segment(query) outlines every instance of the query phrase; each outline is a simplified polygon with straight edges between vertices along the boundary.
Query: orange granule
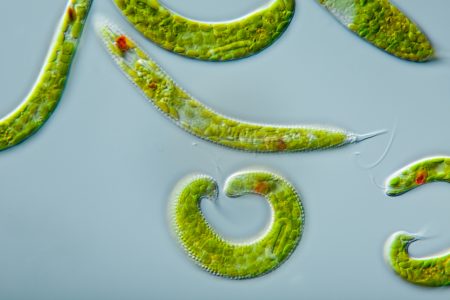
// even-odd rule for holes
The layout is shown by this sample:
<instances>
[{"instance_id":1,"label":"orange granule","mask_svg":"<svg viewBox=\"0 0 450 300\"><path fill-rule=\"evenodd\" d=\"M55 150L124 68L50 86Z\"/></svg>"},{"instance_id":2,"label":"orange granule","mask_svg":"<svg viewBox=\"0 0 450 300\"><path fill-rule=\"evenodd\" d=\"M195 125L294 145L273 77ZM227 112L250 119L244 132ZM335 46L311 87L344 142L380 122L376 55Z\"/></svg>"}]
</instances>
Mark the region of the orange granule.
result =
<instances>
[{"instance_id":1,"label":"orange granule","mask_svg":"<svg viewBox=\"0 0 450 300\"><path fill-rule=\"evenodd\" d=\"M419 171L416 175L416 177L415 180L416 184L421 185L425 183L427 178L427 171L423 170Z\"/></svg>"},{"instance_id":2,"label":"orange granule","mask_svg":"<svg viewBox=\"0 0 450 300\"><path fill-rule=\"evenodd\" d=\"M266 193L269 188L269 184L266 182L259 182L255 185L254 190L255 192L259 194L263 194Z\"/></svg>"},{"instance_id":3,"label":"orange granule","mask_svg":"<svg viewBox=\"0 0 450 300\"><path fill-rule=\"evenodd\" d=\"M124 35L120 35L116 40L116 44L120 51L124 52L128 51L130 47L129 46L127 37Z\"/></svg>"},{"instance_id":4,"label":"orange granule","mask_svg":"<svg viewBox=\"0 0 450 300\"><path fill-rule=\"evenodd\" d=\"M74 21L76 17L76 12L73 7L69 7L67 11L69 17L71 21Z\"/></svg>"}]
</instances>

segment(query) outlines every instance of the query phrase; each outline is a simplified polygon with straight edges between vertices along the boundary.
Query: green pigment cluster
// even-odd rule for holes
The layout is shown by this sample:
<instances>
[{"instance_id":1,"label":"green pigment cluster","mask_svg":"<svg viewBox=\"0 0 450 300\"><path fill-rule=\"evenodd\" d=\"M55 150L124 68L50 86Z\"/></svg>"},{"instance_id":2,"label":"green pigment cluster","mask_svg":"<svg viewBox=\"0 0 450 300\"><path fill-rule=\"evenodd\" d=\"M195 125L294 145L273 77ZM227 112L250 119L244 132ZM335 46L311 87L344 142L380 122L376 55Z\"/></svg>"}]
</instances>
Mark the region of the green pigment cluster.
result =
<instances>
[{"instance_id":1,"label":"green pigment cluster","mask_svg":"<svg viewBox=\"0 0 450 300\"><path fill-rule=\"evenodd\" d=\"M380 48L400 58L413 61L427 61L433 57L434 50L427 38L416 25L397 8L387 0L319 0L320 3L326 7L346 26L361 37Z\"/></svg>"},{"instance_id":2,"label":"green pigment cluster","mask_svg":"<svg viewBox=\"0 0 450 300\"><path fill-rule=\"evenodd\" d=\"M218 114L190 96L182 89L146 54L128 37L115 27L107 23L103 23L98 26L100 34L115 61L126 75L145 95L157 108L172 120L180 127L188 132L201 138L227 147L254 152L289 152L322 149L341 146L352 143L361 141L377 134L357 135L340 130L306 127L293 127L271 126L242 122Z\"/></svg>"},{"instance_id":3,"label":"green pigment cluster","mask_svg":"<svg viewBox=\"0 0 450 300\"><path fill-rule=\"evenodd\" d=\"M68 4L43 68L39 77L30 93L20 106L0 121L0 151L14 146L26 139L38 130L47 120L55 109L62 95L69 73L70 67L76 51L91 4L92 0L70 0Z\"/></svg>"},{"instance_id":4,"label":"green pigment cluster","mask_svg":"<svg viewBox=\"0 0 450 300\"><path fill-rule=\"evenodd\" d=\"M434 157L418 161L402 169L394 174L387 180L386 193L390 196L398 196L424 184L437 181L450 182L450 157Z\"/></svg>"},{"instance_id":5,"label":"green pigment cluster","mask_svg":"<svg viewBox=\"0 0 450 300\"><path fill-rule=\"evenodd\" d=\"M192 177L183 185L179 194L173 201L173 225L180 242L188 254L203 268L216 275L236 279L242 279L251 278L263 275L280 266L290 255L295 249L300 240L303 228L304 220L303 208L297 193L287 181L280 177L271 173L255 171L248 171L233 175L228 179L224 189L226 194L230 197L237 197L247 194L257 194L265 197L272 208L272 224L262 237L248 243L233 243L221 238L207 222L200 209L200 201L205 198L213 200L217 199L218 190L216 182L210 177L202 176Z\"/></svg>"},{"instance_id":6,"label":"green pigment cluster","mask_svg":"<svg viewBox=\"0 0 450 300\"><path fill-rule=\"evenodd\" d=\"M113 0L119 9L136 29L149 39L158 45L170 51L189 57L202 60L219 61L227 61L247 57L259 52L273 43L287 28L294 14L295 0L274 0L270 5L239 19L221 23L207 23L191 20L177 14L160 4L158 0Z\"/></svg>"},{"instance_id":7,"label":"green pigment cluster","mask_svg":"<svg viewBox=\"0 0 450 300\"><path fill-rule=\"evenodd\" d=\"M418 239L413 235L405 232L398 232L392 236L386 247L386 259L395 272L404 279L411 283L426 286L433 287L450 286L450 253L434 257L418 259L419 258L411 258L408 251L409 245Z\"/></svg>"}]
</instances>

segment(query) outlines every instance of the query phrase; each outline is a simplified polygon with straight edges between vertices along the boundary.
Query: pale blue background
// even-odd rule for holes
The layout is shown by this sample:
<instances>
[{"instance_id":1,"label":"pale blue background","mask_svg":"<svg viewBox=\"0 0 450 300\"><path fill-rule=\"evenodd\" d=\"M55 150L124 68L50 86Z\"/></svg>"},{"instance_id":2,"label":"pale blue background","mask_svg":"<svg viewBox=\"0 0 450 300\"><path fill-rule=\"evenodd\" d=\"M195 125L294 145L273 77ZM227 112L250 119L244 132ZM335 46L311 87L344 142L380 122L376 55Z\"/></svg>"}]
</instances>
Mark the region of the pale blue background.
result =
<instances>
[{"instance_id":1,"label":"pale blue background","mask_svg":"<svg viewBox=\"0 0 450 300\"><path fill-rule=\"evenodd\" d=\"M335 150L285 155L259 155L233 151L204 142L180 130L153 108L117 69L102 47L93 29L94 16L103 14L126 30L191 94L221 113L248 121L289 124L319 124L337 126L359 132L398 126L393 145L385 160L371 172L379 183L401 166L426 156L439 154L450 155L450 17L450 2L443 0L396 0L397 4L428 33L442 59L431 63L418 64L401 61L362 41L339 25L328 13L312 0L298 0L296 16L287 32L269 49L249 59L223 64L194 61L169 53L146 41L125 22L110 0L96 0L64 96L54 115L40 132L18 147L0 153L0 299L294 299L450 299L450 289L427 289L410 285L398 278L384 263L382 253L384 241L396 230L418 231L426 229L426 234L435 238L417 244L411 251L416 255L428 255L450 248L450 185L434 184L395 199L388 198L372 183L367 172L356 165L353 152L362 151L362 160L367 163L377 160L388 142L388 135L359 144ZM271 274L254 280L234 281L218 278L196 268L171 237L166 214L169 193L179 179L193 172L202 172L213 176L221 183L235 171L253 166L269 168L285 176L299 189L306 212L306 227L300 245L287 263ZM0 80L2 87L0 114L4 115L17 106L33 84L45 56L53 31L65 5L65 0L3 1L0 22ZM218 207L206 202L203 207L211 223L225 236L237 238L250 237L263 228L268 220L269 207L255 196L232 201L221 196ZM185 15L205 20L224 20L237 17L267 2L262 0L164 0L166 4Z\"/></svg>"}]
</instances>

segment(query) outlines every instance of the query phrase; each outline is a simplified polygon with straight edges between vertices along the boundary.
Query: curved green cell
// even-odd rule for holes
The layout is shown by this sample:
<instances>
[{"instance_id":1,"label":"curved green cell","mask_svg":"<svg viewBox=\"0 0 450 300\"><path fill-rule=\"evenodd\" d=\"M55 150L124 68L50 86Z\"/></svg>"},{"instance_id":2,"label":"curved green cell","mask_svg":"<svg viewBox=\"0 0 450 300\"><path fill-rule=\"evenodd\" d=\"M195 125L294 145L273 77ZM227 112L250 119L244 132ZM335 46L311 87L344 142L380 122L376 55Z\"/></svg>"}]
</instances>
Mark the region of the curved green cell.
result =
<instances>
[{"instance_id":1,"label":"curved green cell","mask_svg":"<svg viewBox=\"0 0 450 300\"><path fill-rule=\"evenodd\" d=\"M391 237L386 244L385 253L385 257L392 268L399 276L411 283L424 286L435 287L450 286L450 253L442 254L433 257L421 258L414 258L410 257L408 249L411 244L420 239L416 236L406 232L398 232L391 236Z\"/></svg>"},{"instance_id":2,"label":"curved green cell","mask_svg":"<svg viewBox=\"0 0 450 300\"><path fill-rule=\"evenodd\" d=\"M433 157L431 158L427 158L413 163L401 169L388 178L386 182L386 194L390 196L398 196L424 184L437 181L450 182L450 157Z\"/></svg>"},{"instance_id":3,"label":"curved green cell","mask_svg":"<svg viewBox=\"0 0 450 300\"><path fill-rule=\"evenodd\" d=\"M413 61L427 61L433 57L434 50L427 38L416 25L397 8L387 0L318 0L320 4L327 8L341 23L361 37L378 47L400 58Z\"/></svg>"},{"instance_id":4,"label":"curved green cell","mask_svg":"<svg viewBox=\"0 0 450 300\"><path fill-rule=\"evenodd\" d=\"M154 43L172 52L195 59L215 61L227 61L247 57L259 52L273 43L287 28L294 14L295 0L274 0L268 5L239 19L221 23L215 22L208 23L192 20L179 15L160 4L158 0L113 0L122 13L135 28Z\"/></svg>"},{"instance_id":5,"label":"curved green cell","mask_svg":"<svg viewBox=\"0 0 450 300\"><path fill-rule=\"evenodd\" d=\"M201 138L227 147L254 152L289 152L322 149L341 146L361 141L379 134L377 133L362 135L358 135L335 129L316 128L303 126L275 126L255 124L243 122L220 115L193 98L181 88L146 54L127 36L118 29L107 23L99 23L99 32L105 44L115 61L128 78L136 85L153 104L180 127L190 133Z\"/></svg>"},{"instance_id":6,"label":"curved green cell","mask_svg":"<svg viewBox=\"0 0 450 300\"><path fill-rule=\"evenodd\" d=\"M20 143L37 131L47 120L51 115L55 109L62 95L69 73L71 64L74 57L91 4L93 0L70 0L67 6L54 39L42 70L34 86L29 94L17 108L4 118L0 120L0 150L4 150Z\"/></svg>"},{"instance_id":7,"label":"curved green cell","mask_svg":"<svg viewBox=\"0 0 450 300\"><path fill-rule=\"evenodd\" d=\"M450 253L443 254L425 258L412 258L409 256L408 249L411 243L420 240L418 236L404 232L396 232L389 240L386 245L385 254L387 260L389 264L397 274L406 280L415 284L433 287L445 286L450 285ZM450 157L431 157L415 162L401 169L388 178L386 184L386 194L390 196L397 196L407 192L419 186L436 181L450 182Z\"/></svg>"},{"instance_id":8,"label":"curved green cell","mask_svg":"<svg viewBox=\"0 0 450 300\"><path fill-rule=\"evenodd\" d=\"M196 263L206 270L216 275L236 279L246 279L263 275L280 266L291 254L295 249L301 237L304 221L303 207L296 191L285 179L271 173L258 171L246 171L231 176L227 181L224 188L225 193L230 197L237 197L247 194L257 194L266 198L272 209L272 221L266 232L255 240L244 243L234 243L221 238L208 223L202 213L200 207L200 201L205 198L213 200L217 199L218 190L216 182L208 176L196 176L188 178L181 183L178 192L178 196L172 199L172 218L174 230L180 242L185 250Z\"/></svg>"}]
</instances>

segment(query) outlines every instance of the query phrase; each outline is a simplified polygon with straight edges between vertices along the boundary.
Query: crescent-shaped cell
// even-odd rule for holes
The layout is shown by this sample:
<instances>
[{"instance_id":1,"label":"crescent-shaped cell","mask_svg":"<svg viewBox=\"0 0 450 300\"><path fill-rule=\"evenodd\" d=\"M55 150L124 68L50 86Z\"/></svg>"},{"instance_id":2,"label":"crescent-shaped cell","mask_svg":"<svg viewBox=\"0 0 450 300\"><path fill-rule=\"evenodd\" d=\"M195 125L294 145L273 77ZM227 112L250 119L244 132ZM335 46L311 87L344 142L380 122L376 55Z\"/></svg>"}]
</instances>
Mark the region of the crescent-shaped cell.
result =
<instances>
[{"instance_id":1,"label":"crescent-shaped cell","mask_svg":"<svg viewBox=\"0 0 450 300\"><path fill-rule=\"evenodd\" d=\"M267 5L249 14L238 19L225 22L203 22L189 19L178 14L167 8L156 0L141 1L127 0L114 0L120 11L135 28L150 40L161 47L184 56L201 60L218 61L234 60L250 56L259 52L272 44L275 40L279 38L289 25L294 14L295 0L273 0Z\"/></svg>"},{"instance_id":2,"label":"crescent-shaped cell","mask_svg":"<svg viewBox=\"0 0 450 300\"><path fill-rule=\"evenodd\" d=\"M257 194L263 196L269 203L272 209L272 220L270 226L260 237L246 243L234 243L226 240L219 236L206 220L200 209L200 201L205 198L216 200L218 192L217 183L209 176L197 176L189 177L180 183L179 187L176 191L177 196L172 199L171 215L174 231L179 241L187 253L199 266L216 275L236 279L246 279L263 275L280 266L291 254L295 249L301 238L304 221L304 212L299 196L291 184L278 175L262 171L247 171L235 174L228 179L224 188L225 193L231 197L237 197L247 194Z\"/></svg>"}]
</instances>

